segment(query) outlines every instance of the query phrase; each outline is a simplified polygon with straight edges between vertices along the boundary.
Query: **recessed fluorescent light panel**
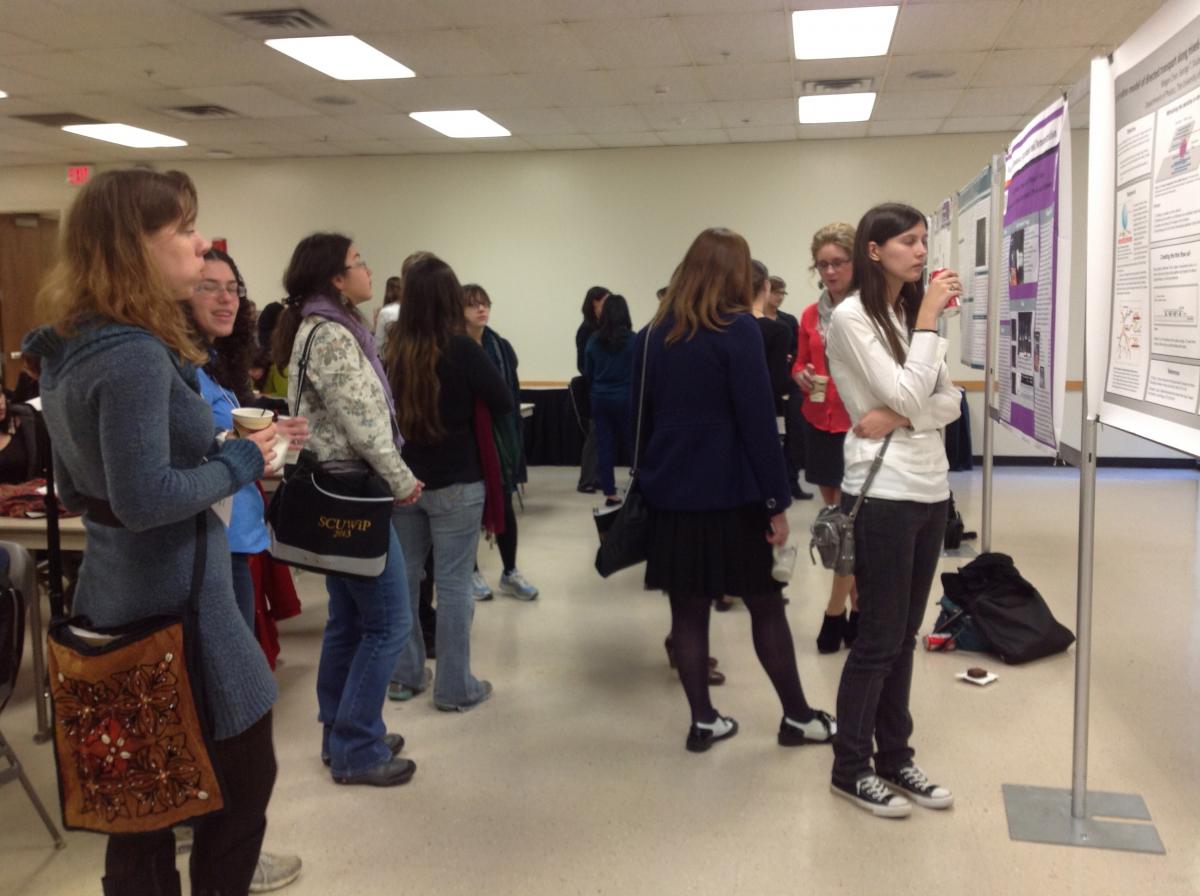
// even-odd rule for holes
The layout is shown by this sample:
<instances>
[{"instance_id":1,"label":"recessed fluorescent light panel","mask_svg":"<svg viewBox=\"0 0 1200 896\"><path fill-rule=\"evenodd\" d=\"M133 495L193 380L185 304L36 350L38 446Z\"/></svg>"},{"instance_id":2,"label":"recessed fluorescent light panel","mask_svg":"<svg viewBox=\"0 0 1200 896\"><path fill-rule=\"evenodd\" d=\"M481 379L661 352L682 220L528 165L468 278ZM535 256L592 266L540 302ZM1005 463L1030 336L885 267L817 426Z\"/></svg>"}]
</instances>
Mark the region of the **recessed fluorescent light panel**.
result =
<instances>
[{"instance_id":1,"label":"recessed fluorescent light panel","mask_svg":"<svg viewBox=\"0 0 1200 896\"><path fill-rule=\"evenodd\" d=\"M0 89L0 99L7 98L8 94L4 91Z\"/></svg>"},{"instance_id":2,"label":"recessed fluorescent light panel","mask_svg":"<svg viewBox=\"0 0 1200 896\"><path fill-rule=\"evenodd\" d=\"M62 127L64 131L95 139L130 147L139 148L180 147L189 145L185 141L155 132L119 123L91 124L69 125Z\"/></svg>"},{"instance_id":3,"label":"recessed fluorescent light panel","mask_svg":"<svg viewBox=\"0 0 1200 896\"><path fill-rule=\"evenodd\" d=\"M792 16L795 56L801 60L866 57L885 55L888 51L898 11L898 5L855 8L795 11Z\"/></svg>"},{"instance_id":4,"label":"recessed fluorescent light panel","mask_svg":"<svg viewBox=\"0 0 1200 896\"><path fill-rule=\"evenodd\" d=\"M511 137L511 132L498 123L476 110L450 110L448 111L431 111L410 113L410 117L424 125L452 138Z\"/></svg>"},{"instance_id":5,"label":"recessed fluorescent light panel","mask_svg":"<svg viewBox=\"0 0 1200 896\"><path fill-rule=\"evenodd\" d=\"M798 103L799 124L810 124L865 121L870 119L876 97L876 92L816 95L800 97Z\"/></svg>"},{"instance_id":6,"label":"recessed fluorescent light panel","mask_svg":"<svg viewBox=\"0 0 1200 896\"><path fill-rule=\"evenodd\" d=\"M347 35L341 36L277 39L265 40L266 45L335 79L348 81L410 78L416 76L412 70L356 37Z\"/></svg>"}]
</instances>

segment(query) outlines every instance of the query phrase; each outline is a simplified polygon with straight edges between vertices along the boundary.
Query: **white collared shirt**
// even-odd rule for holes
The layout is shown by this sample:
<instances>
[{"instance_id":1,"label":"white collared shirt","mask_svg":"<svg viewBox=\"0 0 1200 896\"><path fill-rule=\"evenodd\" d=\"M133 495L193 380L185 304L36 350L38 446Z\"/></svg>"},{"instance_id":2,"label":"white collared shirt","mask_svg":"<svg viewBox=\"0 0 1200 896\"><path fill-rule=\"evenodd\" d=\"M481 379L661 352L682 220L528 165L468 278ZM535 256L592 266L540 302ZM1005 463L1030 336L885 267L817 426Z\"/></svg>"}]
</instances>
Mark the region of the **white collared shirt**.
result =
<instances>
[{"instance_id":1,"label":"white collared shirt","mask_svg":"<svg viewBox=\"0 0 1200 896\"><path fill-rule=\"evenodd\" d=\"M940 429L960 416L961 394L949 377L945 359L947 342L934 332L915 332L908 344L905 330L892 309L889 315L907 351L905 364L898 364L860 302L857 292L846 297L834 310L826 342L832 377L854 425L870 410L885 406L911 420L911 428L896 429L879 471L867 494L871 497L932 503L949 498L948 463ZM846 436L844 449L845 469L841 490L854 496L860 493L868 471L884 441L860 438L851 430Z\"/></svg>"}]
</instances>

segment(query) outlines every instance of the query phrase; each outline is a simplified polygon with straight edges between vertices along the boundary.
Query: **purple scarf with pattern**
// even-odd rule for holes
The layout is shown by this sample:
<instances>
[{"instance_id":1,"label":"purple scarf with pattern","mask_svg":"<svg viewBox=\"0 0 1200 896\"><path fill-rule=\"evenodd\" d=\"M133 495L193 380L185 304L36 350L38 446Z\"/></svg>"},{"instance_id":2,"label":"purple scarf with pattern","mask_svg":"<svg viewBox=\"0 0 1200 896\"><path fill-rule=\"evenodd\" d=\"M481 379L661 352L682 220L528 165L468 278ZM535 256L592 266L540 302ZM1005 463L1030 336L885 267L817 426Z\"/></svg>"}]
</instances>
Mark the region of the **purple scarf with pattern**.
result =
<instances>
[{"instance_id":1,"label":"purple scarf with pattern","mask_svg":"<svg viewBox=\"0 0 1200 896\"><path fill-rule=\"evenodd\" d=\"M343 301L333 299L323 294L315 294L307 297L303 303L301 312L302 317L319 316L342 325L353 335L379 380L389 411L389 416L395 445L398 451L403 447L404 441L396 422L394 397L373 336L362 317L351 307L347 306Z\"/></svg>"}]
</instances>

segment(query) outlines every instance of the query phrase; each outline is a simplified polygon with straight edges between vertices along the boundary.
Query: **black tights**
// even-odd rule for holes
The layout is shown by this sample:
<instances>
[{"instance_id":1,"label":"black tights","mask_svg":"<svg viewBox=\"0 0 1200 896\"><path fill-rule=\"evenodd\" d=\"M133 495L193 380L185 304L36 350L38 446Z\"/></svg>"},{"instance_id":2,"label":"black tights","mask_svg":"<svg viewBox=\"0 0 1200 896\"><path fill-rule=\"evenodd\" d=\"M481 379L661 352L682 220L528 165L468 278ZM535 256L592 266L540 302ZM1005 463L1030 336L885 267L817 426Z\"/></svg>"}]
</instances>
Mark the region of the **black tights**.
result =
<instances>
[{"instance_id":1,"label":"black tights","mask_svg":"<svg viewBox=\"0 0 1200 896\"><path fill-rule=\"evenodd\" d=\"M513 506L513 497L512 493L505 491L504 496L504 511L505 531L495 537L500 552L504 573L511 573L516 567L517 541L517 523Z\"/></svg>"},{"instance_id":2,"label":"black tights","mask_svg":"<svg viewBox=\"0 0 1200 896\"><path fill-rule=\"evenodd\" d=\"M785 715L796 721L809 721L814 715L804 696L797 668L793 641L780 592L743 597L751 616L753 642L759 660L777 692ZM693 722L713 722L717 715L710 699L708 681L709 627L711 600L696 597L671 594L672 627L671 636L681 681L690 706Z\"/></svg>"}]
</instances>

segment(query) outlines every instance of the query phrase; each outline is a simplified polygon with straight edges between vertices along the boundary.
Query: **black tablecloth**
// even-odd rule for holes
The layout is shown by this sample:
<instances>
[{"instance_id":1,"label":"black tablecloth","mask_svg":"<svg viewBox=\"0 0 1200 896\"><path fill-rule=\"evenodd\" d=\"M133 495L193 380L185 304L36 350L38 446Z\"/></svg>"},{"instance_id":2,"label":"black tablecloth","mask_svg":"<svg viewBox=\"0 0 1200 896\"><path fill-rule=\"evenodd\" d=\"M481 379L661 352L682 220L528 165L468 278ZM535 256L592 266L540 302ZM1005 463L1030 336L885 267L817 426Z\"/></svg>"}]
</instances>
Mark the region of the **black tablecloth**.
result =
<instances>
[{"instance_id":1,"label":"black tablecloth","mask_svg":"<svg viewBox=\"0 0 1200 896\"><path fill-rule=\"evenodd\" d=\"M534 403L533 415L524 420L524 441L527 464L532 465L554 465L579 466L585 434L578 425L567 388L549 389L522 389L520 395L521 403ZM625 451L617 447L617 466L628 465L629 459Z\"/></svg>"}]
</instances>

